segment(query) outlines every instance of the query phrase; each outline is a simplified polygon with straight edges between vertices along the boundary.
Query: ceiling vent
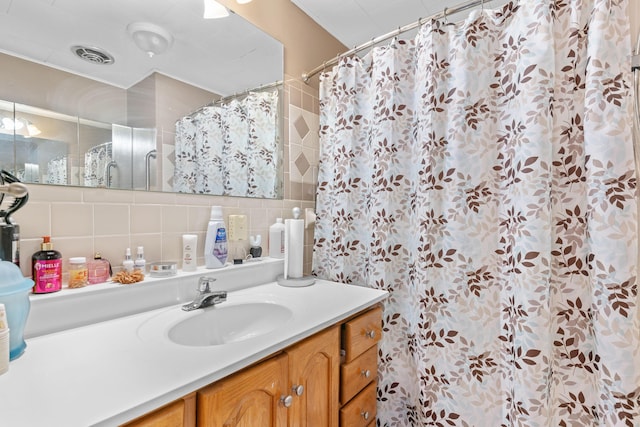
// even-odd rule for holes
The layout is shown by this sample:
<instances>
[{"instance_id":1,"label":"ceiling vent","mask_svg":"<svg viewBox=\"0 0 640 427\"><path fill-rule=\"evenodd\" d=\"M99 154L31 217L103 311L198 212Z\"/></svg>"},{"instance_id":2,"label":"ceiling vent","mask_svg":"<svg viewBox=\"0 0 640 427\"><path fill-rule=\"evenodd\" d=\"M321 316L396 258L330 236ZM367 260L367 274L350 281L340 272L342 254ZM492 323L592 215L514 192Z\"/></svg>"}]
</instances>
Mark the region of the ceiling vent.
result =
<instances>
[{"instance_id":1,"label":"ceiling vent","mask_svg":"<svg viewBox=\"0 0 640 427\"><path fill-rule=\"evenodd\" d=\"M114 63L115 61L114 57L110 54L100 48L84 46L77 45L71 47L71 50L75 55L83 60L96 64L104 65L108 65Z\"/></svg>"}]
</instances>

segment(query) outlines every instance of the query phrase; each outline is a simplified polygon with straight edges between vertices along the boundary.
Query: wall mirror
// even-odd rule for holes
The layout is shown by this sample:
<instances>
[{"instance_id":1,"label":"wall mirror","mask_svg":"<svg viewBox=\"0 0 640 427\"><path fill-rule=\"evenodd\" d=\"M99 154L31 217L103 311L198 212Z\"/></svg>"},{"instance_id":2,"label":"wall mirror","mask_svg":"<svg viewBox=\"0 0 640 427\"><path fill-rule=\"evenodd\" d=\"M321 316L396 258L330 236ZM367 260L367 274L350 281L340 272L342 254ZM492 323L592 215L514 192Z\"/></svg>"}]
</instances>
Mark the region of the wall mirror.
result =
<instances>
[{"instance_id":1,"label":"wall mirror","mask_svg":"<svg viewBox=\"0 0 640 427\"><path fill-rule=\"evenodd\" d=\"M0 136L0 167L13 173L25 182L52 185L67 185L269 198L282 198L282 105L283 45L233 12L226 18L204 19L204 0L115 0L107 2L95 0L0 0Z\"/></svg>"}]
</instances>

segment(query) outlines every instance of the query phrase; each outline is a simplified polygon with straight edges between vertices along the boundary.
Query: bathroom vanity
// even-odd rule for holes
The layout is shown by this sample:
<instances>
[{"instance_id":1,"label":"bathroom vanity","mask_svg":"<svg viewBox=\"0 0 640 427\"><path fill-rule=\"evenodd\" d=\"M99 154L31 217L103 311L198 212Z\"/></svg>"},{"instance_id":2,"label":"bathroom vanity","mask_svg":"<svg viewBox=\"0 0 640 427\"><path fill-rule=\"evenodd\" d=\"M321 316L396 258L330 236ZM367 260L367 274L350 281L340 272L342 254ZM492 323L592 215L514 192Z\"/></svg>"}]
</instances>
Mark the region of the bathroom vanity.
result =
<instances>
[{"instance_id":1,"label":"bathroom vanity","mask_svg":"<svg viewBox=\"0 0 640 427\"><path fill-rule=\"evenodd\" d=\"M377 346L381 330L381 307L374 307L356 315L341 324L332 326L305 339L262 361L147 414L125 425L125 427L178 426L188 427L201 426L236 426L248 421L254 426L325 426L364 427L375 425L376 404Z\"/></svg>"},{"instance_id":2,"label":"bathroom vanity","mask_svg":"<svg viewBox=\"0 0 640 427\"><path fill-rule=\"evenodd\" d=\"M388 294L383 291L319 280L310 287L290 288L278 286L274 279L282 270L282 261L265 259L264 264L257 263L215 270L200 269L190 274L182 273L174 278L149 280L130 287L108 285L103 289L87 287L85 292L33 300L33 325L28 323L27 348L23 356L13 361L8 372L0 377L0 425L131 426L187 426L200 425L241 425L242 419L270 421L253 425L337 425L342 416L342 425L367 426L375 421L375 370L344 367L374 349L381 332L381 311L377 306ZM202 276L216 277L214 288L228 291L227 301L209 308L187 312L181 310L181 305L192 300L198 280ZM69 315L60 325L44 324L49 311ZM351 411L360 423L346 422L349 404L361 401ZM105 320L103 310L105 302L117 313ZM360 350L341 352L346 347L357 347L357 342L364 342ZM145 309L131 313L136 304ZM305 424L311 416L314 424Z\"/></svg>"}]
</instances>

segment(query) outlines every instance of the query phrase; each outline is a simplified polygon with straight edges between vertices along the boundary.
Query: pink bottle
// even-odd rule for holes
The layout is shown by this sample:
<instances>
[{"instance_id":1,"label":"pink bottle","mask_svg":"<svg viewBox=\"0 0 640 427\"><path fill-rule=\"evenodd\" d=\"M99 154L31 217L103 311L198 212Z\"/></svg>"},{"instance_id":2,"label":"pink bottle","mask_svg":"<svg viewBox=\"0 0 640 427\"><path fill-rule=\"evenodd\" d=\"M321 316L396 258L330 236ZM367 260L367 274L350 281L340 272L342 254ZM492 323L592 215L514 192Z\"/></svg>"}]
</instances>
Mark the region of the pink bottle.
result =
<instances>
[{"instance_id":1,"label":"pink bottle","mask_svg":"<svg viewBox=\"0 0 640 427\"><path fill-rule=\"evenodd\" d=\"M89 284L95 284L107 282L111 276L111 266L109 261L101 257L100 253L96 253L93 260L87 261L88 275L88 280Z\"/></svg>"}]
</instances>

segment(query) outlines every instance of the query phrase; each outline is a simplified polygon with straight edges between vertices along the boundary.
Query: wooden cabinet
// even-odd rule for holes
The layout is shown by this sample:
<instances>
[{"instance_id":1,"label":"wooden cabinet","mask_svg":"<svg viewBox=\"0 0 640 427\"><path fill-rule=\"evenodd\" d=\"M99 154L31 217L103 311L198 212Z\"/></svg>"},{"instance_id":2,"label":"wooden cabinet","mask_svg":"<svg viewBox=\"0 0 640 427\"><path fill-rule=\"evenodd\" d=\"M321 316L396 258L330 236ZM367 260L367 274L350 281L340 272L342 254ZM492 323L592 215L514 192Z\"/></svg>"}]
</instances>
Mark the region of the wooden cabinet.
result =
<instances>
[{"instance_id":1,"label":"wooden cabinet","mask_svg":"<svg viewBox=\"0 0 640 427\"><path fill-rule=\"evenodd\" d=\"M286 350L289 362L289 383L291 387L290 392L293 398L293 402L290 408L289 427L338 427L338 410L340 351L339 343L340 339L339 327L335 326L303 341Z\"/></svg>"},{"instance_id":2,"label":"wooden cabinet","mask_svg":"<svg viewBox=\"0 0 640 427\"><path fill-rule=\"evenodd\" d=\"M381 307L376 307L344 323L342 329L342 347L344 354L341 370L340 402L342 406L340 410L340 425L344 427L366 427L370 425L375 425L376 409L377 404L376 395L377 373L377 344L381 337L382 327L382 311Z\"/></svg>"},{"instance_id":3,"label":"wooden cabinet","mask_svg":"<svg viewBox=\"0 0 640 427\"><path fill-rule=\"evenodd\" d=\"M377 344L380 338L382 310L377 307L352 318L340 325L333 326L295 344L261 362L246 368L127 424L123 427L258 427L353 427L375 425L376 407ZM341 347L345 355L341 361Z\"/></svg>"},{"instance_id":4,"label":"wooden cabinet","mask_svg":"<svg viewBox=\"0 0 640 427\"><path fill-rule=\"evenodd\" d=\"M339 359L339 330L337 326L326 330L290 347L279 355L246 369L197 392L197 426L204 427L338 427Z\"/></svg>"},{"instance_id":5,"label":"wooden cabinet","mask_svg":"<svg viewBox=\"0 0 640 427\"><path fill-rule=\"evenodd\" d=\"M195 392L183 398L168 404L150 413L136 419L123 425L123 427L196 427L196 422L195 418L196 396Z\"/></svg>"},{"instance_id":6,"label":"wooden cabinet","mask_svg":"<svg viewBox=\"0 0 640 427\"><path fill-rule=\"evenodd\" d=\"M287 357L283 353L217 382L197 392L197 426L236 427L286 427L287 417L287 409L281 399L285 396L287 381Z\"/></svg>"}]
</instances>

